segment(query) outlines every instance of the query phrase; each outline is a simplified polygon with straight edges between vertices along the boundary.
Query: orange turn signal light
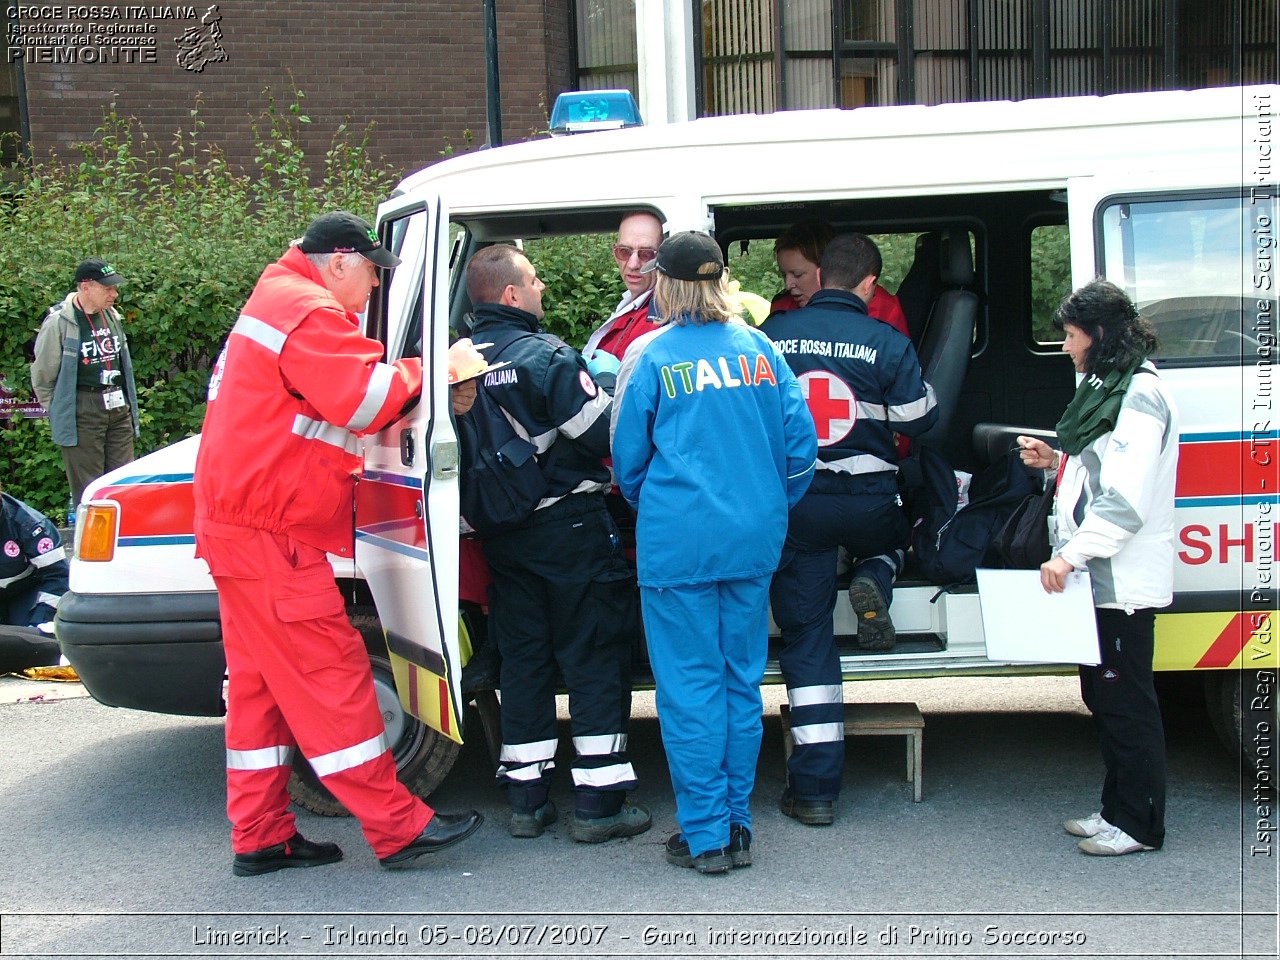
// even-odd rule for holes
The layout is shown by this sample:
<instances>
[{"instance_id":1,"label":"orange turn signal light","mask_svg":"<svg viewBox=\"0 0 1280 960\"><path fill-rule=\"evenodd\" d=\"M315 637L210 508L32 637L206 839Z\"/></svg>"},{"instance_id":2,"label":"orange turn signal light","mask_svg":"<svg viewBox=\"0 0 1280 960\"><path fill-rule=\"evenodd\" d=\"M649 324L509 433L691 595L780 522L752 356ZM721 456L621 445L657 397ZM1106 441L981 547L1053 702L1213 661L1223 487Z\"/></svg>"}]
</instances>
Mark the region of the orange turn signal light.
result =
<instances>
[{"instance_id":1,"label":"orange turn signal light","mask_svg":"<svg viewBox=\"0 0 1280 960\"><path fill-rule=\"evenodd\" d=\"M118 505L109 503L92 503L79 506L75 545L75 555L80 561L95 562L107 562L113 560L118 526Z\"/></svg>"}]
</instances>

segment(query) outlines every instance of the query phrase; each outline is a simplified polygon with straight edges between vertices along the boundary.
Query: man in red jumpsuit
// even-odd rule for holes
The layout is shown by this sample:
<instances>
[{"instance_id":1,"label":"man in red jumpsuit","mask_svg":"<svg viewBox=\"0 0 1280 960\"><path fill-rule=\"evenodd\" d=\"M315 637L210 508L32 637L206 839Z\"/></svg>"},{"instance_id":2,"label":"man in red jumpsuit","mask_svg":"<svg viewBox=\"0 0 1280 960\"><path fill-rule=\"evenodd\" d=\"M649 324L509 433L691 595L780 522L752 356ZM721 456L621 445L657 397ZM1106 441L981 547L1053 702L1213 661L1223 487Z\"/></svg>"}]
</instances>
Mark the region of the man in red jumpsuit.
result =
<instances>
[{"instance_id":1,"label":"man in red jumpsuit","mask_svg":"<svg viewBox=\"0 0 1280 960\"><path fill-rule=\"evenodd\" d=\"M416 357L384 364L382 344L361 335L357 313L365 311L381 270L400 264L364 220L337 211L315 219L303 238L264 271L232 330L212 375L194 485L196 550L208 563L218 591L229 679L227 724L228 814L232 823L233 873L240 876L333 863L343 857L336 844L309 842L297 832L287 790L293 751L297 746L325 785L357 819L383 867L396 868L463 840L481 825L479 812L456 815L435 812L399 783L375 696L370 665L362 639L349 622L326 553L353 556L353 489L360 466L355 437L382 429L401 415L421 393L422 364ZM453 394L455 411L469 408L475 384Z\"/></svg>"}]
</instances>

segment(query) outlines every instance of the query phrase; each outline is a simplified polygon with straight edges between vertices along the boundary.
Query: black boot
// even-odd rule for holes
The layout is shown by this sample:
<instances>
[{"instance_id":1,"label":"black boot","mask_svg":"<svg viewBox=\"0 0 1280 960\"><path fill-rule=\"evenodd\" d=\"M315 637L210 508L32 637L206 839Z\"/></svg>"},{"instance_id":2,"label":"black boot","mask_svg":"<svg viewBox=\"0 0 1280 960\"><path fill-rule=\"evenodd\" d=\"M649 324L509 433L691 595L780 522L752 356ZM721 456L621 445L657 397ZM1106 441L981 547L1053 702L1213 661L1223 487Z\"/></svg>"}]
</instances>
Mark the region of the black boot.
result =
<instances>
[{"instance_id":1,"label":"black boot","mask_svg":"<svg viewBox=\"0 0 1280 960\"><path fill-rule=\"evenodd\" d=\"M233 861L233 874L237 876L259 875L287 868L302 868L330 864L341 860L344 856L341 850L335 843L307 841L300 833L295 833L289 840L254 852L236 854Z\"/></svg>"}]
</instances>

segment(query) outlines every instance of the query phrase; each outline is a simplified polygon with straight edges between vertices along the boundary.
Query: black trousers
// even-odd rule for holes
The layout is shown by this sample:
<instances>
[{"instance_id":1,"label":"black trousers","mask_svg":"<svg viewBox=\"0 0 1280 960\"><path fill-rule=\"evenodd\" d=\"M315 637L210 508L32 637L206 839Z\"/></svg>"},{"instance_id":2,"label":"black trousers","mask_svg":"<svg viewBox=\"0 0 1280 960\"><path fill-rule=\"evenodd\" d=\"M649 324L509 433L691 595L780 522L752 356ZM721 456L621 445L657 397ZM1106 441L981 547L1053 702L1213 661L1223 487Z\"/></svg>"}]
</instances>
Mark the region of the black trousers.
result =
<instances>
[{"instance_id":1,"label":"black trousers","mask_svg":"<svg viewBox=\"0 0 1280 960\"><path fill-rule=\"evenodd\" d=\"M568 691L575 756L573 771L576 809L586 816L606 816L616 812L626 791L637 785L626 744L631 702L631 651L640 625L633 572L622 551L616 526L605 508L603 494L577 494L538 511L530 521L518 529L487 539L484 545L493 578L490 594L490 633L502 657L500 686L503 742L497 777L516 809L534 809L546 800L557 739L555 695L561 676Z\"/></svg>"},{"instance_id":2,"label":"black trousers","mask_svg":"<svg viewBox=\"0 0 1280 960\"><path fill-rule=\"evenodd\" d=\"M1079 667L1082 697L1093 715L1106 770L1101 802L1101 816L1140 842L1159 849L1163 845L1167 773L1163 724L1153 682L1154 610L1145 609L1129 614L1117 609L1097 609L1096 615L1101 651L1101 665Z\"/></svg>"}]
</instances>

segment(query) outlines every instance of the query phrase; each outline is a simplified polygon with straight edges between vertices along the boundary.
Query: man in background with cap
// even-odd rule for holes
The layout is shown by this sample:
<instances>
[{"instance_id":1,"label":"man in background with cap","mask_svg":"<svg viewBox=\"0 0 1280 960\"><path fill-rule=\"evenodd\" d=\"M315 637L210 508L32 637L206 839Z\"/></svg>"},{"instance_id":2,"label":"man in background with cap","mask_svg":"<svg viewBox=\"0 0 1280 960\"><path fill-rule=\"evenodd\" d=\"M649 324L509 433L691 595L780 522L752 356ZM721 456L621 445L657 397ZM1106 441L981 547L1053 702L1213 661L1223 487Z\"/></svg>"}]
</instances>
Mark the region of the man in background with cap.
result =
<instances>
[{"instance_id":1,"label":"man in background with cap","mask_svg":"<svg viewBox=\"0 0 1280 960\"><path fill-rule=\"evenodd\" d=\"M52 305L38 333L31 371L32 386L39 401L48 412L53 440L61 449L74 503L78 504L87 485L101 475L134 459L134 441L139 429L137 397L132 364L120 314L114 308L122 277L109 263L93 257L82 262L75 272L75 288L58 304Z\"/></svg>"},{"instance_id":2,"label":"man in background with cap","mask_svg":"<svg viewBox=\"0 0 1280 960\"><path fill-rule=\"evenodd\" d=\"M369 660L361 636L349 623L326 553L352 558L354 479L360 467L356 437L383 429L403 414L421 394L422 364L417 357L384 364L382 343L363 337L358 323L383 270L400 264L365 220L337 211L317 218L300 241L266 269L233 328L213 372L194 480L196 552L207 561L218 591L228 672L226 741L234 874L240 876L333 863L343 857L336 844L308 842L297 830L287 790L294 748L299 748L325 786L356 817L382 866L395 869L463 840L480 826L480 813L453 815L435 812L399 783L374 691ZM468 409L475 392L454 390L454 413Z\"/></svg>"}]
</instances>

